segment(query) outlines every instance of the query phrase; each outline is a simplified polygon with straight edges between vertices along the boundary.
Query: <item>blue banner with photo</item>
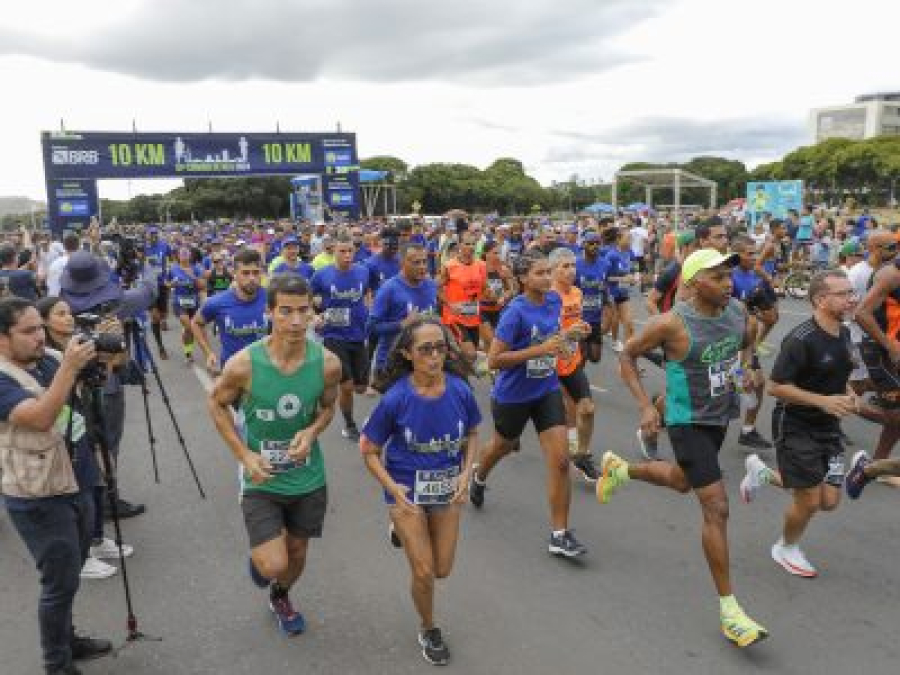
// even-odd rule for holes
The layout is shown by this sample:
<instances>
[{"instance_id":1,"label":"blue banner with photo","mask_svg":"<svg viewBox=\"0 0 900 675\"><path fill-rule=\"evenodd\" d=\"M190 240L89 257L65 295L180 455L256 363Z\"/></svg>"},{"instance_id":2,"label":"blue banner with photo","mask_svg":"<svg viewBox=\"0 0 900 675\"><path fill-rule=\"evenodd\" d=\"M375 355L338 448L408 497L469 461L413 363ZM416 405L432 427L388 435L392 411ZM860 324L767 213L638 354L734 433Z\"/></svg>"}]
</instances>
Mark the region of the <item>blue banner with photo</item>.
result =
<instances>
[{"instance_id":1,"label":"blue banner with photo","mask_svg":"<svg viewBox=\"0 0 900 675\"><path fill-rule=\"evenodd\" d=\"M803 204L803 181L798 180L784 181L748 182L747 187L747 193L746 210L753 224L767 212L774 218L782 219L786 217L788 210L794 209L799 213Z\"/></svg>"}]
</instances>

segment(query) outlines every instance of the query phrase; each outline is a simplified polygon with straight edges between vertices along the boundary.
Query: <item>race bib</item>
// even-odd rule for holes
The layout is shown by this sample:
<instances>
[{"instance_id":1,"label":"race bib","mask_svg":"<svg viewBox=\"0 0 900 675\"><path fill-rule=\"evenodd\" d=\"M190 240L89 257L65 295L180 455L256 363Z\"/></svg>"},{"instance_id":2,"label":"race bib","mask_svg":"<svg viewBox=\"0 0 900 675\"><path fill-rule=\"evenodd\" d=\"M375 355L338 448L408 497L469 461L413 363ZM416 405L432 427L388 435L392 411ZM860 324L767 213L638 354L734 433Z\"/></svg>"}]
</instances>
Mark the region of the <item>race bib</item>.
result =
<instances>
[{"instance_id":1,"label":"race bib","mask_svg":"<svg viewBox=\"0 0 900 675\"><path fill-rule=\"evenodd\" d=\"M260 441L260 453L264 459L268 461L272 468L272 473L282 473L294 469L303 467L308 465L310 460L309 455L303 462L297 462L288 455L288 449L290 445L290 440L279 441L269 440Z\"/></svg>"},{"instance_id":2,"label":"race bib","mask_svg":"<svg viewBox=\"0 0 900 675\"><path fill-rule=\"evenodd\" d=\"M526 363L526 378L539 379L547 378L555 372L557 359L553 356L548 355L529 359Z\"/></svg>"},{"instance_id":3,"label":"race bib","mask_svg":"<svg viewBox=\"0 0 900 675\"><path fill-rule=\"evenodd\" d=\"M195 308L197 303L196 298L189 296L182 296L177 299L178 305L180 308L187 309L191 309Z\"/></svg>"},{"instance_id":4,"label":"race bib","mask_svg":"<svg viewBox=\"0 0 900 675\"><path fill-rule=\"evenodd\" d=\"M722 361L710 365L708 370L710 390L710 396L713 398L719 397L731 392L735 391L734 381L739 359L736 355L735 357Z\"/></svg>"},{"instance_id":5,"label":"race bib","mask_svg":"<svg viewBox=\"0 0 900 675\"><path fill-rule=\"evenodd\" d=\"M459 316L471 317L478 316L479 312L479 301L470 301L466 302L458 303L457 308L457 312Z\"/></svg>"},{"instance_id":6,"label":"race bib","mask_svg":"<svg viewBox=\"0 0 900 675\"><path fill-rule=\"evenodd\" d=\"M324 315L325 323L331 326L344 327L350 327L350 307L334 307L326 309Z\"/></svg>"},{"instance_id":7,"label":"race bib","mask_svg":"<svg viewBox=\"0 0 900 675\"><path fill-rule=\"evenodd\" d=\"M600 295L594 296L583 296L583 309L599 309L602 305L602 301Z\"/></svg>"},{"instance_id":8,"label":"race bib","mask_svg":"<svg viewBox=\"0 0 900 675\"><path fill-rule=\"evenodd\" d=\"M503 292L504 288L503 279L489 279L487 283L488 288L493 295L499 297Z\"/></svg>"},{"instance_id":9,"label":"race bib","mask_svg":"<svg viewBox=\"0 0 900 675\"><path fill-rule=\"evenodd\" d=\"M456 490L460 470L459 465L445 469L435 470L417 470L415 476L414 495L414 503L418 505L435 505L446 504L450 502Z\"/></svg>"},{"instance_id":10,"label":"race bib","mask_svg":"<svg viewBox=\"0 0 900 675\"><path fill-rule=\"evenodd\" d=\"M84 416L76 411L73 412L71 406L65 405L58 415L54 424L54 430L65 438L69 427L69 420L71 416L71 442L76 443L82 439L86 432L86 425Z\"/></svg>"}]
</instances>

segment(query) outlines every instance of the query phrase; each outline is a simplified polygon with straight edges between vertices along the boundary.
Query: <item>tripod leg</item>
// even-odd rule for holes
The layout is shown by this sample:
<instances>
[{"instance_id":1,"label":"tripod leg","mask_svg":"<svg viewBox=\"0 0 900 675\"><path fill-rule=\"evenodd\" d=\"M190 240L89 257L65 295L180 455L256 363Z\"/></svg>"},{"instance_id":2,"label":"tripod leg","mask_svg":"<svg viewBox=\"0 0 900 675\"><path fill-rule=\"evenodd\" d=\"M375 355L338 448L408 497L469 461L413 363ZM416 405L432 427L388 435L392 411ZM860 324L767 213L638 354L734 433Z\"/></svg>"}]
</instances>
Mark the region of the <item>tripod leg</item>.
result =
<instances>
[{"instance_id":1,"label":"tripod leg","mask_svg":"<svg viewBox=\"0 0 900 675\"><path fill-rule=\"evenodd\" d=\"M176 417L172 408L171 403L155 361L151 355L149 361L153 375L159 388L161 396L166 408L179 442L195 483L202 499L206 499L206 495L201 483ZM139 339L144 340L143 335L138 335Z\"/></svg>"},{"instance_id":2,"label":"tripod leg","mask_svg":"<svg viewBox=\"0 0 900 675\"><path fill-rule=\"evenodd\" d=\"M155 483L159 484L160 480L156 447L156 439L153 430L149 405L149 392L146 375L143 364L143 358L136 361L140 371L142 397L153 469ZM141 336L141 329L136 320L131 320L129 324L130 331L128 333L129 353L133 347L135 353L149 354L147 347Z\"/></svg>"}]
</instances>

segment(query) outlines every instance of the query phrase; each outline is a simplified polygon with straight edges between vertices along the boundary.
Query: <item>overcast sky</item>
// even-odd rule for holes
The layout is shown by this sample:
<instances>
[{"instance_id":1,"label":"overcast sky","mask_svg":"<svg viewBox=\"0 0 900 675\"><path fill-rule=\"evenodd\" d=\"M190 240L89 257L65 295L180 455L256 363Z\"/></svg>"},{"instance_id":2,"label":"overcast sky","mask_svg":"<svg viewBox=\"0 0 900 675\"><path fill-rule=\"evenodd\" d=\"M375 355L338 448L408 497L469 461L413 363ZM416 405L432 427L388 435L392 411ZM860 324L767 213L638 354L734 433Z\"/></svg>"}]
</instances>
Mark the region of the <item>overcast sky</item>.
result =
<instances>
[{"instance_id":1,"label":"overcast sky","mask_svg":"<svg viewBox=\"0 0 900 675\"><path fill-rule=\"evenodd\" d=\"M70 130L131 130L133 120L140 131L204 131L270 131L329 131L337 125L356 133L360 157L393 154L410 163L461 162L483 167L498 157L516 157L544 184L572 176L607 180L624 161L680 161L703 153L739 158L751 167L810 141L807 120L810 107L850 102L857 93L900 89L896 34L900 3L864 0L839 5L813 0L755 0L749 4L710 0L454 0L442 3L420 0L31 0L5 3L0 18L0 77L4 147L0 164L0 195L45 198L38 132L64 124ZM102 182L101 196L116 198L171 187L171 182Z\"/></svg>"}]
</instances>

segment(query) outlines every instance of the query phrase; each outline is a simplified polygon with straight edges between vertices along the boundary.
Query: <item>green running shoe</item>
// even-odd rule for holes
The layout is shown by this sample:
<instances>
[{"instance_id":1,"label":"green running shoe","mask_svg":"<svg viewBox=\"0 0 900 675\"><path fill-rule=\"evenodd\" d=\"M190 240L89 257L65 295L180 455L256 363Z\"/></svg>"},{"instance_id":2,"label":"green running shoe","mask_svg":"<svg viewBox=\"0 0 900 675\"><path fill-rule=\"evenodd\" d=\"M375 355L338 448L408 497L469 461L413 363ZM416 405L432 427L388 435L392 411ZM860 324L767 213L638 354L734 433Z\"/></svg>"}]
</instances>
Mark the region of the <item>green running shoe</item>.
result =
<instances>
[{"instance_id":1,"label":"green running shoe","mask_svg":"<svg viewBox=\"0 0 900 675\"><path fill-rule=\"evenodd\" d=\"M746 615L742 608L738 606L730 611L720 613L721 630L726 638L740 648L744 648L759 642L768 637L768 631Z\"/></svg>"},{"instance_id":2,"label":"green running shoe","mask_svg":"<svg viewBox=\"0 0 900 675\"><path fill-rule=\"evenodd\" d=\"M602 458L601 469L601 476L596 485L596 492L598 501L603 504L608 503L612 495L618 488L629 480L628 470L629 466L627 462L617 455L611 452L605 452Z\"/></svg>"}]
</instances>

